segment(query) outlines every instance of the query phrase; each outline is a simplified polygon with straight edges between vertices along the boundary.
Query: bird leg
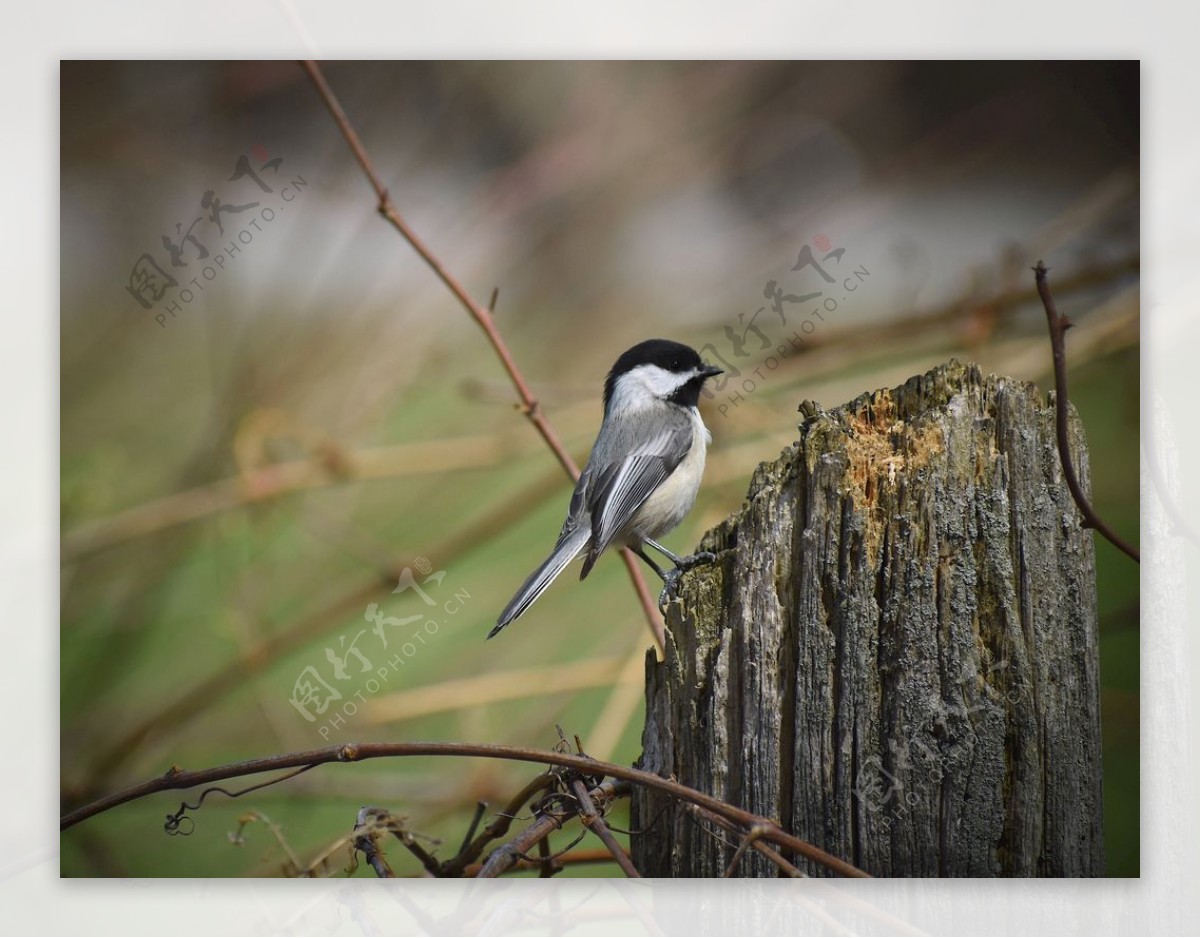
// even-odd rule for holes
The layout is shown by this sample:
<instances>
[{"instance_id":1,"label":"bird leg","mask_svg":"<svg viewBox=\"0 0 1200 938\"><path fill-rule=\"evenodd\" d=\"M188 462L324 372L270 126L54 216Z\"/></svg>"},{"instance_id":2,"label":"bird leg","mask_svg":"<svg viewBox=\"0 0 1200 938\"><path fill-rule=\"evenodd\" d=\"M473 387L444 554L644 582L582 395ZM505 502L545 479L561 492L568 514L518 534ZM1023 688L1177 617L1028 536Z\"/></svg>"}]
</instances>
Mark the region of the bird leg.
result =
<instances>
[{"instance_id":1,"label":"bird leg","mask_svg":"<svg viewBox=\"0 0 1200 938\"><path fill-rule=\"evenodd\" d=\"M633 552L649 565L665 582L667 578L667 574L663 570L639 545L630 548Z\"/></svg>"},{"instance_id":2,"label":"bird leg","mask_svg":"<svg viewBox=\"0 0 1200 938\"><path fill-rule=\"evenodd\" d=\"M654 548L672 561L682 572L703 564L715 562L717 558L715 553L704 551L685 557L680 557L663 545L652 539L646 539L644 543Z\"/></svg>"},{"instance_id":3,"label":"bird leg","mask_svg":"<svg viewBox=\"0 0 1200 938\"><path fill-rule=\"evenodd\" d=\"M674 566L671 570L664 572L639 547L634 550L658 573L665 583L659 599L660 612L664 609L670 594L674 593L679 579L685 572L699 565L715 562L717 558L714 553L705 551L685 557L680 557L661 544L651 539L646 539L644 543L653 547L672 561Z\"/></svg>"}]
</instances>

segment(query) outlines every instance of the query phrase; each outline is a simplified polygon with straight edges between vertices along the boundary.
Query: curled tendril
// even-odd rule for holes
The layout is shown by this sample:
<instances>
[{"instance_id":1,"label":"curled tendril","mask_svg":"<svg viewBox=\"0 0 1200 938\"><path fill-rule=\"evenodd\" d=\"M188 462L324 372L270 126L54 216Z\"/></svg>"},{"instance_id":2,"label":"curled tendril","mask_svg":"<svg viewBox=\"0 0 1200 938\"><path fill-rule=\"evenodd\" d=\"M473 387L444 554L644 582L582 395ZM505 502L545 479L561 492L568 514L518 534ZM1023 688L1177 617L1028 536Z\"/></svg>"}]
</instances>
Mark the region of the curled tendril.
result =
<instances>
[{"instance_id":1,"label":"curled tendril","mask_svg":"<svg viewBox=\"0 0 1200 938\"><path fill-rule=\"evenodd\" d=\"M233 793L221 787L211 787L203 791L194 805L183 801L178 811L174 814L167 814L164 825L164 829L167 834L173 836L177 835L188 836L194 832L195 825L193 819L187 816L188 811L198 811L209 794L213 792L220 792L231 799L254 789L247 789ZM186 820L189 824L185 829L183 824Z\"/></svg>"},{"instance_id":2,"label":"curled tendril","mask_svg":"<svg viewBox=\"0 0 1200 938\"><path fill-rule=\"evenodd\" d=\"M310 764L276 778L233 792L218 786L207 788L200 795L196 803L182 802L177 812L165 816L164 831L171 836L190 836L195 830L195 820L187 816L187 812L197 812L211 793L218 792L232 799L292 778L315 767L315 764Z\"/></svg>"},{"instance_id":3,"label":"curled tendril","mask_svg":"<svg viewBox=\"0 0 1200 938\"><path fill-rule=\"evenodd\" d=\"M576 809L573 805L577 803L575 796L568 792L553 792L546 795L530 806L535 816L546 815L560 816L566 814L574 813Z\"/></svg>"},{"instance_id":4,"label":"curled tendril","mask_svg":"<svg viewBox=\"0 0 1200 938\"><path fill-rule=\"evenodd\" d=\"M535 865L546 865L552 863L565 855L583 840L587 833L586 828L564 848L545 857L535 857L519 851L515 851L514 855L520 859Z\"/></svg>"},{"instance_id":5,"label":"curled tendril","mask_svg":"<svg viewBox=\"0 0 1200 938\"><path fill-rule=\"evenodd\" d=\"M666 810L671 804L669 801L664 801L652 818L648 823L637 829L627 829L616 826L610 822L606 822L608 827L613 832L625 834L631 836L640 836L645 834L656 826L664 814ZM597 810L600 811L600 807L597 804ZM601 812L603 816L605 812Z\"/></svg>"},{"instance_id":6,"label":"curled tendril","mask_svg":"<svg viewBox=\"0 0 1200 938\"><path fill-rule=\"evenodd\" d=\"M180 811L173 815L168 813L164 825L164 831L171 836L190 836L194 831L195 826L194 820L183 813L189 807L185 804L181 804Z\"/></svg>"}]
</instances>

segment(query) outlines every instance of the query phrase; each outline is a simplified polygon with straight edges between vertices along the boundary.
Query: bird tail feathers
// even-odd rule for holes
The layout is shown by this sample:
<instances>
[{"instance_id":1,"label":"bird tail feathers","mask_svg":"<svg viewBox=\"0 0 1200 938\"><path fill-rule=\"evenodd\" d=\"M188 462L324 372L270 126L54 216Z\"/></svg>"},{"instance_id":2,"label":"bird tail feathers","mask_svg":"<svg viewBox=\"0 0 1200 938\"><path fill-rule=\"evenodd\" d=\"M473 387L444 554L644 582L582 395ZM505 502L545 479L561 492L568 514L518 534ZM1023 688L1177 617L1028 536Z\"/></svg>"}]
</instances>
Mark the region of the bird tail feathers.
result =
<instances>
[{"instance_id":1,"label":"bird tail feathers","mask_svg":"<svg viewBox=\"0 0 1200 938\"><path fill-rule=\"evenodd\" d=\"M527 610L530 605L544 592L561 572L579 553L586 545L591 532L586 526L582 526L558 544L548 558L530 575L511 600L498 619L497 623L488 634L488 640L493 637Z\"/></svg>"}]
</instances>

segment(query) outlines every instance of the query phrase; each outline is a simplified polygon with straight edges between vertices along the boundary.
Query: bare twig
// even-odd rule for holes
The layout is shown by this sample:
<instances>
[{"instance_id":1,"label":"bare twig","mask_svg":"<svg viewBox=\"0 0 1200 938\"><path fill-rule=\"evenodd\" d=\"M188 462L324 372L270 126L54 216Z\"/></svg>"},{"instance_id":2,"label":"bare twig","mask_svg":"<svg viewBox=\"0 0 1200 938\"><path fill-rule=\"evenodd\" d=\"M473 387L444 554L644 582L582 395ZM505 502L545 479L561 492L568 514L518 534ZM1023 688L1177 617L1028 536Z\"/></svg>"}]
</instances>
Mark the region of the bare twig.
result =
<instances>
[{"instance_id":1,"label":"bare twig","mask_svg":"<svg viewBox=\"0 0 1200 938\"><path fill-rule=\"evenodd\" d=\"M420 756L476 757L528 762L574 769L588 776L606 776L650 788L689 804L697 805L746 828L761 825L765 830L761 838L807 858L845 876L867 876L862 870L785 831L775 822L650 772L571 753L485 744L416 742L344 744L244 761L191 772L174 767L164 775L125 789L69 812L60 818L60 829L64 830L117 806L158 792L189 788L219 780L297 767L362 761L369 759Z\"/></svg>"},{"instance_id":2,"label":"bare twig","mask_svg":"<svg viewBox=\"0 0 1200 938\"><path fill-rule=\"evenodd\" d=\"M293 858L292 864L300 875L313 875L313 869L340 845L352 841L355 850L362 853L379 878L392 878L396 875L388 863L379 842L381 835L386 832L394 833L408 848L418 847L414 854L422 862L423 875L438 877L478 877L485 864L474 862L461 867L450 861L441 864L416 844L411 833L404 828L402 819L382 807L364 807L358 813L354 830L350 836L341 838L306 868L301 869L278 829L264 816L255 811L242 819L243 826L251 820L261 820L269 825L283 847ZM529 858L518 855L507 871L537 869L541 878L549 878L569 864L579 864L613 862L616 856L609 849L565 851L554 855L547 834L538 841L538 858ZM480 801L459 855L463 855L469 845L486 805ZM618 854L628 856L618 845ZM527 786L526 791L536 791L535 787ZM516 801L523 803L524 799L519 795Z\"/></svg>"},{"instance_id":3,"label":"bare twig","mask_svg":"<svg viewBox=\"0 0 1200 938\"><path fill-rule=\"evenodd\" d=\"M563 867L553 855L549 835L538 842L538 856L539 878L551 878L556 873L560 871Z\"/></svg>"},{"instance_id":4,"label":"bare twig","mask_svg":"<svg viewBox=\"0 0 1200 938\"><path fill-rule=\"evenodd\" d=\"M538 870L541 876L547 878L567 865L600 864L613 862L613 858L607 849L575 850L568 853L552 857L549 863L541 854L541 844L548 844L549 837L539 843L539 856L532 860L520 859L509 871ZM466 867L462 875L467 878L476 878L483 867L483 863L473 863Z\"/></svg>"},{"instance_id":5,"label":"bare twig","mask_svg":"<svg viewBox=\"0 0 1200 938\"><path fill-rule=\"evenodd\" d=\"M356 819L354 843L355 849L363 853L368 863L379 878L394 878L395 876L378 845L381 814L385 822L389 816L385 809L373 807L363 807L358 813Z\"/></svg>"},{"instance_id":6,"label":"bare twig","mask_svg":"<svg viewBox=\"0 0 1200 938\"><path fill-rule=\"evenodd\" d=\"M404 824L404 819L382 810L382 814L378 822L383 825L384 829L392 833L421 864L430 875L436 877L441 875L441 865L438 860L422 847L416 840L413 834Z\"/></svg>"},{"instance_id":7,"label":"bare twig","mask_svg":"<svg viewBox=\"0 0 1200 938\"><path fill-rule=\"evenodd\" d=\"M548 774L555 784L555 789L539 801L535 808L535 821L511 841L500 846L491 853L477 874L477 878L496 878L511 869L522 860L539 863L542 877L549 877L560 868L557 864L559 858L569 853L586 835L588 824L586 820L584 829L568 846L558 853L552 852L549 845L549 836L577 815L583 816L584 804L592 805L593 816L597 816L591 796L607 801L615 797L628 796L629 782L602 781L595 784L590 796L581 772L553 769ZM566 793L568 788L573 789L577 783L584 798ZM536 861L527 855L535 844L540 855ZM617 844L613 857L624 854Z\"/></svg>"},{"instance_id":8,"label":"bare twig","mask_svg":"<svg viewBox=\"0 0 1200 938\"><path fill-rule=\"evenodd\" d=\"M531 798L545 789L553 782L552 776L544 772L529 782L478 836L466 840L456 856L442 865L442 876L454 877L459 875L478 859L488 843L505 835L509 829L514 817Z\"/></svg>"},{"instance_id":9,"label":"bare twig","mask_svg":"<svg viewBox=\"0 0 1200 938\"><path fill-rule=\"evenodd\" d=\"M596 834L608 849L627 877L634 878L642 878L629 857L610 831L582 780L577 778L571 782L571 788L580 806L580 815L582 823Z\"/></svg>"},{"instance_id":10,"label":"bare twig","mask_svg":"<svg viewBox=\"0 0 1200 938\"><path fill-rule=\"evenodd\" d=\"M378 211L400 234L426 263L482 329L508 374L520 401L520 409L534 426L572 480L578 480L579 469L563 446L522 374L496 325L492 313L476 301L401 216L371 162L361 141L316 62L306 59L301 62L368 179L378 199ZM631 551L622 550L622 555L634 584L652 633L659 648L664 648L664 626Z\"/></svg>"},{"instance_id":11,"label":"bare twig","mask_svg":"<svg viewBox=\"0 0 1200 938\"><path fill-rule=\"evenodd\" d=\"M418 860L430 875L436 877L440 876L440 865L436 858L431 855L418 843L410 832L400 829L393 829L393 833L401 842Z\"/></svg>"},{"instance_id":12,"label":"bare twig","mask_svg":"<svg viewBox=\"0 0 1200 938\"><path fill-rule=\"evenodd\" d=\"M510 869L520 860L526 857L529 850L543 841L554 831L560 829L564 823L577 813L578 808L568 808L560 813L544 813L535 821L515 838L497 848L491 853L478 874L478 878L495 878ZM547 857L544 862L549 862L553 857Z\"/></svg>"},{"instance_id":13,"label":"bare twig","mask_svg":"<svg viewBox=\"0 0 1200 938\"><path fill-rule=\"evenodd\" d=\"M754 849L776 865L786 875L793 878L806 878L806 875L771 847L761 841L761 836L749 840L749 846ZM739 828L724 818L696 805L690 805L689 810L696 816L701 818L730 833L739 834ZM730 875L727 869L726 876ZM747 844L744 839L743 845Z\"/></svg>"},{"instance_id":14,"label":"bare twig","mask_svg":"<svg viewBox=\"0 0 1200 938\"><path fill-rule=\"evenodd\" d=\"M1064 336L1071 323L1068 317L1058 312L1047 281L1047 268L1040 260L1034 268L1036 286L1046 314L1051 340L1055 380L1056 430L1058 448L1065 479L1074 500L1083 516L1083 527L1093 528L1136 562L1140 562L1139 552L1115 533L1095 512L1082 488L1075 471L1070 452L1067 377Z\"/></svg>"},{"instance_id":15,"label":"bare twig","mask_svg":"<svg viewBox=\"0 0 1200 938\"><path fill-rule=\"evenodd\" d=\"M724 878L731 878L736 874L737 868L746 851L759 841L766 830L756 825L750 829L743 838L724 874Z\"/></svg>"},{"instance_id":16,"label":"bare twig","mask_svg":"<svg viewBox=\"0 0 1200 938\"><path fill-rule=\"evenodd\" d=\"M471 822L468 827L458 853L460 855L467 851L477 831L478 827L481 822L487 807L487 802L479 801L476 805L476 809Z\"/></svg>"}]
</instances>

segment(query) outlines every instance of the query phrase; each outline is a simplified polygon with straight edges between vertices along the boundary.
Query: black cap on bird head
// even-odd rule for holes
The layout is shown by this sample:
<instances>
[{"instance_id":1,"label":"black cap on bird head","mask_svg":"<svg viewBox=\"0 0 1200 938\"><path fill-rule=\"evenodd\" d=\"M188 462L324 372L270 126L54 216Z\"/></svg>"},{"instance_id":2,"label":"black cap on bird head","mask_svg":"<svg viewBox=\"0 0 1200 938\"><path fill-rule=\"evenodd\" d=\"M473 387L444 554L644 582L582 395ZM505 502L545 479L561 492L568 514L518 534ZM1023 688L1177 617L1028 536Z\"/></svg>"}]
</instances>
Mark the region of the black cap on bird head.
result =
<instances>
[{"instance_id":1,"label":"black cap on bird head","mask_svg":"<svg viewBox=\"0 0 1200 938\"><path fill-rule=\"evenodd\" d=\"M641 366L652 365L674 374L693 375L691 380L681 385L669 399L684 406L695 406L698 401L701 386L708 377L722 373L721 369L705 365L699 354L690 346L667 339L651 339L642 342L625 351L617 360L606 378L604 390L604 406L607 413L614 391L616 383L621 376Z\"/></svg>"}]
</instances>

